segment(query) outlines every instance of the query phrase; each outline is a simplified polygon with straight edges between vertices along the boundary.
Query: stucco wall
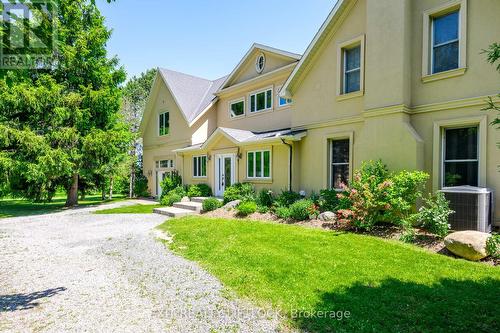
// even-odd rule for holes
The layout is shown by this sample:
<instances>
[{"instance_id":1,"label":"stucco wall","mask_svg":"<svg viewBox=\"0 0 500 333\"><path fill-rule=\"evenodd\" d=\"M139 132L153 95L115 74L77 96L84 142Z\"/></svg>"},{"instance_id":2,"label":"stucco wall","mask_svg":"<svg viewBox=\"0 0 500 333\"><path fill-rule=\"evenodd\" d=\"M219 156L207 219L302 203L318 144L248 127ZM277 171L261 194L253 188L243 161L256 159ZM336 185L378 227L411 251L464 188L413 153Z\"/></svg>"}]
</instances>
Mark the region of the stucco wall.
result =
<instances>
[{"instance_id":1,"label":"stucco wall","mask_svg":"<svg viewBox=\"0 0 500 333\"><path fill-rule=\"evenodd\" d=\"M467 37L467 71L463 76L432 82L422 83L422 51L423 11L436 7L447 2L446 0L421 0L412 2L412 20L413 24L412 45L412 105L418 105L472 97L496 94L500 87L500 74L490 65L486 61L486 55L480 52L491 44L500 40L500 22L498 18L500 11L500 1L494 0L468 0Z\"/></svg>"}]
</instances>

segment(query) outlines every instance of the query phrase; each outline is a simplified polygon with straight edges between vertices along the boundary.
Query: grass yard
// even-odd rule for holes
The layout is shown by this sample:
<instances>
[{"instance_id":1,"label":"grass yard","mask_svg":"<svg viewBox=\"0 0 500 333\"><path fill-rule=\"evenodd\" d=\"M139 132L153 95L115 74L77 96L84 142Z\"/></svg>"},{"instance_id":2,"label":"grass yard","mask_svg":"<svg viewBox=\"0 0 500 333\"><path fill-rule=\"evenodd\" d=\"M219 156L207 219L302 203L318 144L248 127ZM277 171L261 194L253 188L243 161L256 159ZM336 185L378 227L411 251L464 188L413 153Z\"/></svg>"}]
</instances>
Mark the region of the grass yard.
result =
<instances>
[{"instance_id":1,"label":"grass yard","mask_svg":"<svg viewBox=\"0 0 500 333\"><path fill-rule=\"evenodd\" d=\"M161 205L145 205L137 204L139 205L134 205L110 209L100 210L93 212L96 214L148 214L152 213L155 208L165 207Z\"/></svg>"},{"instance_id":2,"label":"grass yard","mask_svg":"<svg viewBox=\"0 0 500 333\"><path fill-rule=\"evenodd\" d=\"M174 242L169 246L176 252L199 263L239 296L248 299L261 306L272 306L288 316L291 326L317 332L500 332L498 310L500 295L500 269L430 253L414 246L368 236L311 229L298 226L236 220L210 219L197 216L165 221L159 228L174 235ZM341 320L326 317L318 311L326 311L328 317L334 311L349 311L351 317ZM299 310L306 311L297 315Z\"/></svg>"},{"instance_id":3,"label":"grass yard","mask_svg":"<svg viewBox=\"0 0 500 333\"><path fill-rule=\"evenodd\" d=\"M0 199L0 218L38 215L58 212L65 209L66 196L57 196L49 203L35 203L27 200L19 199ZM83 200L79 200L79 206L87 206L113 202L123 200L126 198L122 195L117 195L111 200L102 200L100 195L89 195Z\"/></svg>"}]
</instances>

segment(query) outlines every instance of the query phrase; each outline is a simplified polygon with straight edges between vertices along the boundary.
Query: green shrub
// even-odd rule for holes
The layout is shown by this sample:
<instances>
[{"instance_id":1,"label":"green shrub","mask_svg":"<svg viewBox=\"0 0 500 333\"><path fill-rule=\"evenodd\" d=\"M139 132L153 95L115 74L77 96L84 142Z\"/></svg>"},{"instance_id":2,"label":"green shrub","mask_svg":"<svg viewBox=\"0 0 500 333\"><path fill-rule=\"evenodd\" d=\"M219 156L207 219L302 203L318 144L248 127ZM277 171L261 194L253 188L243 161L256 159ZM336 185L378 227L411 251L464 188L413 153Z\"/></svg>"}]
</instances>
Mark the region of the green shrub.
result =
<instances>
[{"instance_id":1,"label":"green shrub","mask_svg":"<svg viewBox=\"0 0 500 333\"><path fill-rule=\"evenodd\" d=\"M263 206L259 204L257 206L257 212L261 214L265 214L269 212L270 208L267 206Z\"/></svg>"},{"instance_id":2,"label":"green shrub","mask_svg":"<svg viewBox=\"0 0 500 333\"><path fill-rule=\"evenodd\" d=\"M285 220L290 218L291 216L291 211L289 207L284 206L280 206L276 208L275 213L275 214L278 218L285 219Z\"/></svg>"},{"instance_id":3,"label":"green shrub","mask_svg":"<svg viewBox=\"0 0 500 333\"><path fill-rule=\"evenodd\" d=\"M449 216L455 212L449 208L449 203L446 199L443 193L438 192L434 197L430 195L428 199L424 199L424 206L421 207L419 211L418 220L421 224L423 228L432 233L442 238L444 238L449 232L451 226L448 222Z\"/></svg>"},{"instance_id":4,"label":"green shrub","mask_svg":"<svg viewBox=\"0 0 500 333\"><path fill-rule=\"evenodd\" d=\"M218 199L214 198L209 198L205 200L204 200L202 204L202 210L205 212L209 212L217 209L221 207L221 203Z\"/></svg>"},{"instance_id":5,"label":"green shrub","mask_svg":"<svg viewBox=\"0 0 500 333\"><path fill-rule=\"evenodd\" d=\"M321 211L329 211L333 212L337 211L340 203L340 199L338 197L339 192L337 190L333 189L326 189L320 191L320 194L318 202L319 207Z\"/></svg>"},{"instance_id":6,"label":"green shrub","mask_svg":"<svg viewBox=\"0 0 500 333\"><path fill-rule=\"evenodd\" d=\"M297 221L301 221L308 220L312 216L317 216L318 212L317 208L313 201L309 199L302 199L290 205L290 217Z\"/></svg>"},{"instance_id":7,"label":"green shrub","mask_svg":"<svg viewBox=\"0 0 500 333\"><path fill-rule=\"evenodd\" d=\"M224 192L224 202L225 204L232 201L236 200L247 201L255 201L255 191L252 184L246 183L236 183L231 186L227 187Z\"/></svg>"},{"instance_id":8,"label":"green shrub","mask_svg":"<svg viewBox=\"0 0 500 333\"><path fill-rule=\"evenodd\" d=\"M299 193L291 191L282 191L278 196L275 201L275 204L279 207L288 207L298 200L302 199L302 197Z\"/></svg>"},{"instance_id":9,"label":"green shrub","mask_svg":"<svg viewBox=\"0 0 500 333\"><path fill-rule=\"evenodd\" d=\"M187 196L191 198L196 197L208 197L212 196L212 191L210 187L206 184L193 184L188 187Z\"/></svg>"},{"instance_id":10,"label":"green shrub","mask_svg":"<svg viewBox=\"0 0 500 333\"><path fill-rule=\"evenodd\" d=\"M179 195L174 192L172 192L162 197L161 202L160 200L161 205L167 206L171 207L174 203L179 202L182 200L182 196Z\"/></svg>"},{"instance_id":11,"label":"green shrub","mask_svg":"<svg viewBox=\"0 0 500 333\"><path fill-rule=\"evenodd\" d=\"M257 208L257 204L253 201L246 201L241 203L236 207L237 213L238 216L245 217L256 212Z\"/></svg>"},{"instance_id":12,"label":"green shrub","mask_svg":"<svg viewBox=\"0 0 500 333\"><path fill-rule=\"evenodd\" d=\"M168 195L174 194L178 195L182 197L186 196L186 192L184 187L183 186L179 186L168 192Z\"/></svg>"},{"instance_id":13,"label":"green shrub","mask_svg":"<svg viewBox=\"0 0 500 333\"><path fill-rule=\"evenodd\" d=\"M493 234L487 239L486 248L487 254L495 258L500 258L500 234Z\"/></svg>"},{"instance_id":14,"label":"green shrub","mask_svg":"<svg viewBox=\"0 0 500 333\"><path fill-rule=\"evenodd\" d=\"M165 177L161 183L162 193L161 192L161 197L162 197L167 194L174 189L180 186L182 186L182 177L175 171L173 171L170 175L170 176Z\"/></svg>"},{"instance_id":15,"label":"green shrub","mask_svg":"<svg viewBox=\"0 0 500 333\"><path fill-rule=\"evenodd\" d=\"M273 193L271 190L263 189L259 192L259 193L257 201L260 206L270 207L273 205L274 201Z\"/></svg>"}]
</instances>

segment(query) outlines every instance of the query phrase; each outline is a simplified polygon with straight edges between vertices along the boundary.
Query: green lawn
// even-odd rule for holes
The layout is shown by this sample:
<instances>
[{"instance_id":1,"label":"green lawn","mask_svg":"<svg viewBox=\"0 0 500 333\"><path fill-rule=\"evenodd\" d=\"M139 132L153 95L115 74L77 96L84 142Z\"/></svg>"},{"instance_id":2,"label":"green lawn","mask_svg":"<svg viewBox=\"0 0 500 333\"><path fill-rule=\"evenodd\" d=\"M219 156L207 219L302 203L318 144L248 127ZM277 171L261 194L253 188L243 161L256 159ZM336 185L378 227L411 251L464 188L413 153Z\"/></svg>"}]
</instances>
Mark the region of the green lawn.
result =
<instances>
[{"instance_id":1,"label":"green lawn","mask_svg":"<svg viewBox=\"0 0 500 333\"><path fill-rule=\"evenodd\" d=\"M0 199L0 218L37 215L57 212L63 210L67 198L63 196L57 196L49 203L34 203L28 200L16 199ZM85 198L85 200L79 200L79 206L86 206L112 202L123 200L126 198L122 195L118 195L113 198L113 200L101 200L101 195L90 195Z\"/></svg>"},{"instance_id":2,"label":"green lawn","mask_svg":"<svg viewBox=\"0 0 500 333\"><path fill-rule=\"evenodd\" d=\"M174 242L170 245L173 250L191 260L196 261L222 281L224 285L241 297L250 299L261 306L272 306L289 317L291 326L317 332L500 332L498 309L500 294L500 269L430 253L414 246L367 236L348 233L339 233L295 226L238 220L210 219L199 217L188 217L166 221L160 228L174 235ZM351 317L341 320L322 318L319 311L325 311L328 317L335 311L349 311ZM301 315L296 315L300 310L308 312Z\"/></svg>"},{"instance_id":3,"label":"green lawn","mask_svg":"<svg viewBox=\"0 0 500 333\"><path fill-rule=\"evenodd\" d=\"M96 214L144 214L153 213L153 209L163 207L165 206L160 205L143 205L137 204L139 205L134 205L110 209L100 210L93 212Z\"/></svg>"}]
</instances>

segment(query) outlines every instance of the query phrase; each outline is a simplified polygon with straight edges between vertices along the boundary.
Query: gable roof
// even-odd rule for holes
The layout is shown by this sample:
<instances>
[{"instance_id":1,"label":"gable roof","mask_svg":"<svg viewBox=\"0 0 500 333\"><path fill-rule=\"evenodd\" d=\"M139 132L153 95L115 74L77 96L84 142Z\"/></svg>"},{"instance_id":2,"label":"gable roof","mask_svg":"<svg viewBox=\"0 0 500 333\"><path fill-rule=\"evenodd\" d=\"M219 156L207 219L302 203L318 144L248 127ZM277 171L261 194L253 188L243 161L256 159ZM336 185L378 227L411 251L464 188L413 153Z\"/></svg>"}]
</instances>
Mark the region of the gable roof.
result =
<instances>
[{"instance_id":1,"label":"gable roof","mask_svg":"<svg viewBox=\"0 0 500 333\"><path fill-rule=\"evenodd\" d=\"M285 97L291 97L289 88L297 83L301 79L303 74L310 64L316 53L324 43L327 36L349 7L355 4L357 0L337 0L337 2L325 21L322 25L309 45L301 59L284 84L280 92L280 96Z\"/></svg>"},{"instance_id":2,"label":"gable roof","mask_svg":"<svg viewBox=\"0 0 500 333\"><path fill-rule=\"evenodd\" d=\"M163 68L158 68L156 77L152 85L147 104L140 126L140 132L144 130L149 118L150 103L152 103L153 93L158 83L163 81L170 92L175 102L179 108L183 117L190 127L219 99L214 94L220 87L225 80L226 76L212 81L202 78Z\"/></svg>"},{"instance_id":3,"label":"gable roof","mask_svg":"<svg viewBox=\"0 0 500 333\"><path fill-rule=\"evenodd\" d=\"M247 60L253 53L256 50L267 51L265 52L273 53L286 58L289 58L295 61L299 61L301 59L301 55L272 47L257 43L254 43L230 74L226 78L226 79L221 86L221 90L222 89L226 88L237 75Z\"/></svg>"},{"instance_id":4,"label":"gable roof","mask_svg":"<svg viewBox=\"0 0 500 333\"><path fill-rule=\"evenodd\" d=\"M160 68L159 71L165 83L171 92L184 117L189 124L198 117L212 102L216 97L214 94L220 87L226 76L213 81L182 73L171 70Z\"/></svg>"}]
</instances>

